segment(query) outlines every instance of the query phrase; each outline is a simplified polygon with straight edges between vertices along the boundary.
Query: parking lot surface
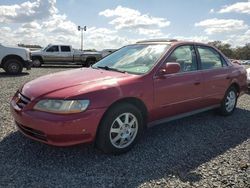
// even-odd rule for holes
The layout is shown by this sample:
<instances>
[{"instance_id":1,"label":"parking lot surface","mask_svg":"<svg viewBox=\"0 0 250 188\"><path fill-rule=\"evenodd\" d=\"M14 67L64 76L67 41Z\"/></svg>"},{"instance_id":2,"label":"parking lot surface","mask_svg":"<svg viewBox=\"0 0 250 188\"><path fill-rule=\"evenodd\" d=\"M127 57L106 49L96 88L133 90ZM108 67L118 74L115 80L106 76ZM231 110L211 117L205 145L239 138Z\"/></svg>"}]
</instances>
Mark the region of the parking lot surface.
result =
<instances>
[{"instance_id":1,"label":"parking lot surface","mask_svg":"<svg viewBox=\"0 0 250 188\"><path fill-rule=\"evenodd\" d=\"M237 108L233 115L229 117L222 117L211 111L200 114L190 117L159 125L145 131L144 135L140 141L130 152L118 156L106 155L97 150L91 145L81 145L64 148L50 146L31 140L18 133L10 113L9 106L9 101L17 89L26 82L43 75L64 70L69 70L76 67L70 66L66 67L58 66L45 66L47 67L35 68L18 76L9 76L0 69L0 97L0 187L24 187L28 186L35 187L245 187L250 187L250 95L245 95L240 98L238 102Z\"/></svg>"}]
</instances>

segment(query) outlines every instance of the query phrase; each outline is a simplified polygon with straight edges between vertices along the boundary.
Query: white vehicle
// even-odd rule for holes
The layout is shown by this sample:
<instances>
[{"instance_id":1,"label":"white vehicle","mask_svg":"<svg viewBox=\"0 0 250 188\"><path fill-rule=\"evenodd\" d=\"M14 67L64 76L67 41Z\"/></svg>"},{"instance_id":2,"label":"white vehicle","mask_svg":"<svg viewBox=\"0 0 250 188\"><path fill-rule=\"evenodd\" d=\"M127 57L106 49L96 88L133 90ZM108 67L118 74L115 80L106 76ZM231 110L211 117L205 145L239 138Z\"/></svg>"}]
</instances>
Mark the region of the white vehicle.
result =
<instances>
[{"instance_id":1,"label":"white vehicle","mask_svg":"<svg viewBox=\"0 0 250 188\"><path fill-rule=\"evenodd\" d=\"M30 70L31 66L32 66L31 55L29 50L25 48L15 47L10 47L4 46L0 44L0 67L4 69L7 73L12 74L18 74L22 72L23 68L25 68L28 70Z\"/></svg>"},{"instance_id":2,"label":"white vehicle","mask_svg":"<svg viewBox=\"0 0 250 188\"><path fill-rule=\"evenodd\" d=\"M248 89L250 93L250 68L248 68L247 71L247 79Z\"/></svg>"},{"instance_id":3,"label":"white vehicle","mask_svg":"<svg viewBox=\"0 0 250 188\"><path fill-rule=\"evenodd\" d=\"M244 62L245 65L250 65L250 60L247 60L245 61Z\"/></svg>"},{"instance_id":4,"label":"white vehicle","mask_svg":"<svg viewBox=\"0 0 250 188\"><path fill-rule=\"evenodd\" d=\"M101 53L97 52L89 52L77 50L73 49L72 46L68 45L63 45L49 44L48 46L42 49L37 51L33 51L32 54L33 66L38 67L42 65L43 64L79 64L85 66L89 66L100 60L102 57Z\"/></svg>"}]
</instances>

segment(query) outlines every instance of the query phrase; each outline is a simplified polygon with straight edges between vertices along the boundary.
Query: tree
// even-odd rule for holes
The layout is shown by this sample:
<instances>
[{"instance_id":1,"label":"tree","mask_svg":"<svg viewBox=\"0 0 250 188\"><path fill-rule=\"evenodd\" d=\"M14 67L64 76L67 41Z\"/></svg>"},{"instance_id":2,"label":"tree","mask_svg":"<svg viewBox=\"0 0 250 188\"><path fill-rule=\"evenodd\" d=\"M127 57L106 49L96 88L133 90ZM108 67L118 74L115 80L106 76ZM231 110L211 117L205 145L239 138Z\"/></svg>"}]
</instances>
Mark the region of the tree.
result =
<instances>
[{"instance_id":1,"label":"tree","mask_svg":"<svg viewBox=\"0 0 250 188\"><path fill-rule=\"evenodd\" d=\"M246 44L245 46L236 48L234 52L234 57L237 59L249 60L250 58L250 43Z\"/></svg>"},{"instance_id":2,"label":"tree","mask_svg":"<svg viewBox=\"0 0 250 188\"><path fill-rule=\"evenodd\" d=\"M233 49L232 50L231 45L226 43L222 43L221 41L216 41L212 42L209 42L208 44L213 46L217 48L225 55L229 58L233 59L233 54L234 56Z\"/></svg>"},{"instance_id":3,"label":"tree","mask_svg":"<svg viewBox=\"0 0 250 188\"><path fill-rule=\"evenodd\" d=\"M230 44L224 43L220 41L212 41L214 42L209 42L208 44L213 46L217 48L224 54L229 58L231 59L248 60L250 59L250 43L247 43L245 46L241 47L232 48Z\"/></svg>"}]
</instances>

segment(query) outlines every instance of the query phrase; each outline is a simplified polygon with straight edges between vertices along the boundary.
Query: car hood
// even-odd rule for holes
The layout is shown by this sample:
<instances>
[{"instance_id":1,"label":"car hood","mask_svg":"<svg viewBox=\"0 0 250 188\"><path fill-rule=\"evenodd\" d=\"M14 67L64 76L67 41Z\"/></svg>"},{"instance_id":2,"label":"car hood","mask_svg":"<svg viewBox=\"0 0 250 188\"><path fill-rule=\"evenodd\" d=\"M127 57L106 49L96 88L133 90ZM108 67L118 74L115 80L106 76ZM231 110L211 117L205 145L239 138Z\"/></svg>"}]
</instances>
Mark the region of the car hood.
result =
<instances>
[{"instance_id":1,"label":"car hood","mask_svg":"<svg viewBox=\"0 0 250 188\"><path fill-rule=\"evenodd\" d=\"M29 98L33 100L39 97L42 97L46 95L50 95L52 93L60 93L60 96L54 96L59 97L67 98L71 95L77 94L80 95L90 90L94 90L100 88L100 84L103 87L111 87L113 83L117 84L119 80L134 77L135 75L130 74L104 70L100 69L86 68L80 68L82 69L77 69L51 74L44 76L38 78L25 84L21 90L22 94ZM66 90L68 92L62 92Z\"/></svg>"},{"instance_id":2,"label":"car hood","mask_svg":"<svg viewBox=\"0 0 250 188\"><path fill-rule=\"evenodd\" d=\"M37 55L42 53L42 50L34 50L36 51L31 51L31 55Z\"/></svg>"},{"instance_id":3,"label":"car hood","mask_svg":"<svg viewBox=\"0 0 250 188\"><path fill-rule=\"evenodd\" d=\"M18 51L22 52L26 51L29 52L29 49L27 48L22 47L18 47L4 46L0 46L7 49L9 53L13 52L14 53Z\"/></svg>"}]
</instances>

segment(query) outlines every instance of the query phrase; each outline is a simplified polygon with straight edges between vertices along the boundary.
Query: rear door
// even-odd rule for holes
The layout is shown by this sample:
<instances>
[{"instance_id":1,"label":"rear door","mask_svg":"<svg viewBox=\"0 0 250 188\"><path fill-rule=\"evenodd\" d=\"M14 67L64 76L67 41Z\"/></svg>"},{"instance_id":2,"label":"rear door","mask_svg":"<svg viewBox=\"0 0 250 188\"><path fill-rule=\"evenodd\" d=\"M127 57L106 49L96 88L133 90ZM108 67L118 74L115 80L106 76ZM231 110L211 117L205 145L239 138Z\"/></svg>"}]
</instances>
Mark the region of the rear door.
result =
<instances>
[{"instance_id":1,"label":"rear door","mask_svg":"<svg viewBox=\"0 0 250 188\"><path fill-rule=\"evenodd\" d=\"M62 62L73 62L73 54L72 54L70 46L64 45L66 46L61 45L63 46L60 46L60 58Z\"/></svg>"},{"instance_id":2,"label":"rear door","mask_svg":"<svg viewBox=\"0 0 250 188\"><path fill-rule=\"evenodd\" d=\"M221 54L211 47L199 45L197 48L198 55L201 66L202 71L202 76L204 80L204 102L205 102L207 106L219 104L223 98L225 93L229 86L232 78L230 77L231 71L228 66L225 60L221 55Z\"/></svg>"},{"instance_id":3,"label":"rear door","mask_svg":"<svg viewBox=\"0 0 250 188\"><path fill-rule=\"evenodd\" d=\"M189 112L200 108L202 99L203 91L203 82L201 74L198 70L197 58L195 49L193 45L184 45L176 48L169 57L165 63L171 62L175 62L179 63L181 67L181 71L179 73L166 75L162 76L157 76L154 78L155 98L156 111L154 114L153 120L160 119L171 116L177 115L183 113Z\"/></svg>"}]
</instances>

